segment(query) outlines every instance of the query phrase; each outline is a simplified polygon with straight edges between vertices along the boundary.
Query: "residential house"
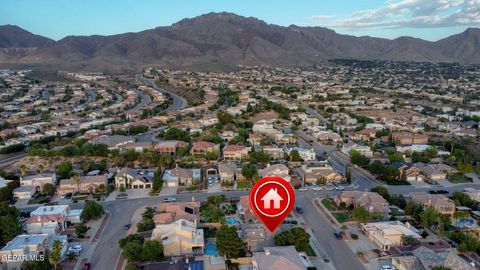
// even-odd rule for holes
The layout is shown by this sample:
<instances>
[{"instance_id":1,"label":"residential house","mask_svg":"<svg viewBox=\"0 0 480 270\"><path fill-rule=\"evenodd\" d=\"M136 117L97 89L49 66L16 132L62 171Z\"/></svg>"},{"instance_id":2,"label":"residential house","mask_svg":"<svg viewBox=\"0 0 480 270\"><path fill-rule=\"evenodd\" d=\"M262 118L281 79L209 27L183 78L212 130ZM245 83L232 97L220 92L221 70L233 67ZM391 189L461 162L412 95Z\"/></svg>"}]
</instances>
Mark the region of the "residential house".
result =
<instances>
[{"instance_id":1,"label":"residential house","mask_svg":"<svg viewBox=\"0 0 480 270\"><path fill-rule=\"evenodd\" d=\"M274 135L274 139L277 144L282 145L287 145L296 144L297 142L297 138L294 134L290 134L278 133Z\"/></svg>"},{"instance_id":2,"label":"residential house","mask_svg":"<svg viewBox=\"0 0 480 270\"><path fill-rule=\"evenodd\" d=\"M289 168L286 166L282 164L275 164L273 165L267 164L267 167L263 169L259 170L259 174L263 177L272 176L276 176L281 178L289 182L291 181L291 177L289 174Z\"/></svg>"},{"instance_id":3,"label":"residential house","mask_svg":"<svg viewBox=\"0 0 480 270\"><path fill-rule=\"evenodd\" d=\"M194 155L204 155L209 152L218 152L219 154L220 149L220 145L209 142L204 141L200 141L194 143L191 149L191 153Z\"/></svg>"},{"instance_id":4,"label":"residential house","mask_svg":"<svg viewBox=\"0 0 480 270\"><path fill-rule=\"evenodd\" d=\"M386 222L382 222L368 223L360 224L362 231L366 234L367 238L378 246L381 250L388 251L391 247L396 246L403 246L403 239L401 238L408 236L417 239L423 238L419 235L419 231L412 226L408 223L404 224L399 221L388 221Z\"/></svg>"},{"instance_id":5,"label":"residential house","mask_svg":"<svg viewBox=\"0 0 480 270\"><path fill-rule=\"evenodd\" d=\"M424 192L411 192L409 195L410 199L415 203L419 204L426 208L432 208L440 213L452 217L455 212L455 202L446 196L439 194L428 194Z\"/></svg>"},{"instance_id":6,"label":"residential house","mask_svg":"<svg viewBox=\"0 0 480 270\"><path fill-rule=\"evenodd\" d=\"M351 143L346 143L345 145L344 143L341 149L341 152L347 155L349 155L350 151L356 151L360 153L362 155L368 157L373 157L373 152L369 146L357 145L359 144Z\"/></svg>"},{"instance_id":7,"label":"residential house","mask_svg":"<svg viewBox=\"0 0 480 270\"><path fill-rule=\"evenodd\" d=\"M116 135L109 136L105 135L101 135L103 136L96 137L90 140L89 139L89 143L94 144L102 144L107 146L109 150L112 150L119 149L119 147L126 144L135 142L135 141L134 137L130 136Z\"/></svg>"},{"instance_id":8,"label":"residential house","mask_svg":"<svg viewBox=\"0 0 480 270\"><path fill-rule=\"evenodd\" d=\"M306 258L302 258L301 254L298 253L294 246L277 246L273 247L264 247L263 252L255 252L252 257L253 270L277 270L281 269L298 270L306 270L308 265Z\"/></svg>"},{"instance_id":9,"label":"residential house","mask_svg":"<svg viewBox=\"0 0 480 270\"><path fill-rule=\"evenodd\" d=\"M254 224L244 223L246 224L242 224L240 231L241 237L246 243L247 247L247 249L254 252L263 250L265 243L269 243L266 241L266 231L264 226L260 224Z\"/></svg>"},{"instance_id":10,"label":"residential house","mask_svg":"<svg viewBox=\"0 0 480 270\"><path fill-rule=\"evenodd\" d=\"M169 224L178 220L185 220L196 223L200 222L200 202L174 202L172 203L163 203L159 204L155 207L156 213L153 218L155 224Z\"/></svg>"},{"instance_id":11,"label":"residential house","mask_svg":"<svg viewBox=\"0 0 480 270\"><path fill-rule=\"evenodd\" d=\"M343 202L348 206L352 206L356 208L361 207L368 211L370 213L376 213L385 214L388 212L388 208L389 204L382 196L375 192L348 191L345 191L337 195L336 195L334 199L336 204L339 205Z\"/></svg>"},{"instance_id":12,"label":"residential house","mask_svg":"<svg viewBox=\"0 0 480 270\"><path fill-rule=\"evenodd\" d=\"M339 134L329 131L319 131L312 134L312 135L320 141L327 141L338 142L342 142L343 140L343 139Z\"/></svg>"},{"instance_id":13,"label":"residential house","mask_svg":"<svg viewBox=\"0 0 480 270\"><path fill-rule=\"evenodd\" d=\"M246 196L241 196L239 201L237 204L237 209L240 216L245 222L251 223L251 221L253 221L257 219L257 217L255 213L253 211L250 206L249 197L248 195L244 195Z\"/></svg>"},{"instance_id":14,"label":"residential house","mask_svg":"<svg viewBox=\"0 0 480 270\"><path fill-rule=\"evenodd\" d=\"M263 137L263 135L259 133L250 133L249 136L249 140L248 138L249 143L253 146L257 146L261 145L261 141Z\"/></svg>"},{"instance_id":15,"label":"residential house","mask_svg":"<svg viewBox=\"0 0 480 270\"><path fill-rule=\"evenodd\" d=\"M162 155L170 155L174 156L179 148L188 148L188 144L185 142L177 140L169 140L165 141L161 141L154 145L154 149Z\"/></svg>"},{"instance_id":16,"label":"residential house","mask_svg":"<svg viewBox=\"0 0 480 270\"><path fill-rule=\"evenodd\" d=\"M80 182L77 184L74 178L66 179L62 180L57 191L58 194L75 193L93 193L97 191L102 184L104 191L108 184L107 174L103 175L85 176L80 177Z\"/></svg>"},{"instance_id":17,"label":"residential house","mask_svg":"<svg viewBox=\"0 0 480 270\"><path fill-rule=\"evenodd\" d=\"M396 132L392 133L392 140L400 142L398 143L404 145L417 144L428 144L429 136L425 134L418 133L402 132Z\"/></svg>"},{"instance_id":18,"label":"residential house","mask_svg":"<svg viewBox=\"0 0 480 270\"><path fill-rule=\"evenodd\" d=\"M171 187L185 186L189 186L200 182L202 175L202 169L186 169L177 167L170 170L165 170L162 178L165 182L166 186Z\"/></svg>"},{"instance_id":19,"label":"residential house","mask_svg":"<svg viewBox=\"0 0 480 270\"><path fill-rule=\"evenodd\" d=\"M357 132L356 132L352 135L352 139L355 140L363 141L368 142L376 136L377 130L372 128L368 129L366 128L362 130Z\"/></svg>"},{"instance_id":20,"label":"residential house","mask_svg":"<svg viewBox=\"0 0 480 270\"><path fill-rule=\"evenodd\" d=\"M82 210L73 210L67 205L55 205L53 206L40 206L34 211L30 213L30 218L26 222L26 227L29 234L41 233L51 235L56 235L64 231L67 227L67 222L76 223L80 223Z\"/></svg>"},{"instance_id":21,"label":"residential house","mask_svg":"<svg viewBox=\"0 0 480 270\"><path fill-rule=\"evenodd\" d=\"M163 247L164 253L163 251L164 256L183 256L188 255L203 254L204 244L204 234L203 229L197 229L195 223L182 219L181 219L169 224L160 224L155 227L152 234L152 239L160 241Z\"/></svg>"},{"instance_id":22,"label":"residential house","mask_svg":"<svg viewBox=\"0 0 480 270\"><path fill-rule=\"evenodd\" d=\"M25 187L27 186L36 188L36 191L42 191L45 184L52 184L54 187L57 183L56 173L42 173L42 174L30 175L22 177L21 177L20 181L20 185L21 187Z\"/></svg>"},{"instance_id":23,"label":"residential house","mask_svg":"<svg viewBox=\"0 0 480 270\"><path fill-rule=\"evenodd\" d=\"M6 244L0 251L0 269L5 270L18 270L22 269L22 265L24 261L44 260L53 247L54 241L59 240L61 244L60 256L63 260L66 254L68 245L67 236L50 236L46 234L23 234L17 236Z\"/></svg>"},{"instance_id":24,"label":"residential house","mask_svg":"<svg viewBox=\"0 0 480 270\"><path fill-rule=\"evenodd\" d=\"M304 182L308 184L312 183L321 182L325 184L332 183L336 183L344 181L345 177L337 172L333 170L332 166L327 165L321 166L309 166L303 165L301 169L301 175L304 180Z\"/></svg>"},{"instance_id":25,"label":"residential house","mask_svg":"<svg viewBox=\"0 0 480 270\"><path fill-rule=\"evenodd\" d=\"M273 122L276 120L267 120L263 119L258 121L253 125L252 130L254 132L256 132L267 135L273 135L277 133L279 133L280 132L273 127Z\"/></svg>"},{"instance_id":26,"label":"residential house","mask_svg":"<svg viewBox=\"0 0 480 270\"><path fill-rule=\"evenodd\" d=\"M234 160L238 161L246 159L250 150L250 148L243 145L228 145L224 147L223 152L223 156L225 160Z\"/></svg>"},{"instance_id":27,"label":"residential house","mask_svg":"<svg viewBox=\"0 0 480 270\"><path fill-rule=\"evenodd\" d=\"M444 267L450 269L475 270L476 268L470 264L461 257L457 255L456 251L453 249L444 250L440 251L435 251L431 249L424 246L420 246L411 252L410 255L406 255L396 256L392 257L392 265L396 267L396 269L401 270L429 270L435 267Z\"/></svg>"},{"instance_id":28,"label":"residential house","mask_svg":"<svg viewBox=\"0 0 480 270\"><path fill-rule=\"evenodd\" d=\"M117 188L123 186L124 188L143 189L151 188L153 183L153 171L142 170L138 170L126 167L119 170L118 171L115 176L115 184Z\"/></svg>"},{"instance_id":29,"label":"residential house","mask_svg":"<svg viewBox=\"0 0 480 270\"><path fill-rule=\"evenodd\" d=\"M299 147L292 147L294 148L290 148L287 150L288 155L291 156L291 152L295 150L296 151L299 153L300 158L304 161L315 161L316 159L316 154L313 148L309 149L307 149Z\"/></svg>"},{"instance_id":30,"label":"residential house","mask_svg":"<svg viewBox=\"0 0 480 270\"><path fill-rule=\"evenodd\" d=\"M285 153L283 149L282 148L270 145L266 145L262 147L262 150L263 152L268 154L270 158L270 160L284 160L285 158Z\"/></svg>"},{"instance_id":31,"label":"residential house","mask_svg":"<svg viewBox=\"0 0 480 270\"><path fill-rule=\"evenodd\" d=\"M219 166L218 170L221 181L224 182L230 183L235 181L239 181L243 180L243 176L241 173L241 169L237 167L236 163L232 161L227 161L219 164Z\"/></svg>"},{"instance_id":32,"label":"residential house","mask_svg":"<svg viewBox=\"0 0 480 270\"><path fill-rule=\"evenodd\" d=\"M37 190L35 187L31 186L22 186L17 188L16 188L12 191L13 195L13 198L18 199L31 199L35 194Z\"/></svg>"}]
</instances>

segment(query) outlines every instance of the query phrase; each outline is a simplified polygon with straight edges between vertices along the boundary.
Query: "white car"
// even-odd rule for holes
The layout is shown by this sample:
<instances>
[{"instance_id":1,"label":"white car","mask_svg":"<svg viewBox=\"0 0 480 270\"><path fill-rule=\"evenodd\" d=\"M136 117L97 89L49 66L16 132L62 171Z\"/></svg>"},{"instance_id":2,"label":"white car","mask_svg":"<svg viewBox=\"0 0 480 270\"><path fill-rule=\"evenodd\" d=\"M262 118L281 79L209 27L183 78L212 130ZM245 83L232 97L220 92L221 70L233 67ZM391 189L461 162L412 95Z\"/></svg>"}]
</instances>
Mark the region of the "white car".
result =
<instances>
[{"instance_id":1,"label":"white car","mask_svg":"<svg viewBox=\"0 0 480 270\"><path fill-rule=\"evenodd\" d=\"M312 189L315 191L320 191L323 189L321 187L317 186Z\"/></svg>"},{"instance_id":2,"label":"white car","mask_svg":"<svg viewBox=\"0 0 480 270\"><path fill-rule=\"evenodd\" d=\"M167 197L169 198L164 198L164 200L162 201L167 202L176 202L177 200L178 199L171 197Z\"/></svg>"},{"instance_id":3,"label":"white car","mask_svg":"<svg viewBox=\"0 0 480 270\"><path fill-rule=\"evenodd\" d=\"M343 191L345 188L342 186L337 186L336 185L335 190L339 191Z\"/></svg>"},{"instance_id":4,"label":"white car","mask_svg":"<svg viewBox=\"0 0 480 270\"><path fill-rule=\"evenodd\" d=\"M79 255L80 254L82 250L82 246L80 245L74 245L76 246L69 247L68 251L66 252L69 254Z\"/></svg>"},{"instance_id":5,"label":"white car","mask_svg":"<svg viewBox=\"0 0 480 270\"><path fill-rule=\"evenodd\" d=\"M392 265L391 265L385 264L387 265L382 265L381 268L383 270L396 270L396 268Z\"/></svg>"}]
</instances>

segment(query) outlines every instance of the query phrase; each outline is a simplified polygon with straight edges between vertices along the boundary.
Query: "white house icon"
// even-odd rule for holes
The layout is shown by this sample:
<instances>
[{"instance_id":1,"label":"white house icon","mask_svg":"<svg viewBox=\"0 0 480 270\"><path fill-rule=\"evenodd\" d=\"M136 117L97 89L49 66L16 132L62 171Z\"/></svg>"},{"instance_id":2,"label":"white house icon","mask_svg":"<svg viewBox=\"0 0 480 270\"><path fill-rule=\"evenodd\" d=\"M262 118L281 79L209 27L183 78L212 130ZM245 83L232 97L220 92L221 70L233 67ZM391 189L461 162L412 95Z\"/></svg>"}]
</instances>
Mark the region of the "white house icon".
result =
<instances>
[{"instance_id":1,"label":"white house icon","mask_svg":"<svg viewBox=\"0 0 480 270\"><path fill-rule=\"evenodd\" d=\"M280 201L281 201L285 200L278 194L277 189L271 188L261 199L264 203L264 209L271 209L271 201L273 201L273 208L276 209L280 209Z\"/></svg>"}]
</instances>

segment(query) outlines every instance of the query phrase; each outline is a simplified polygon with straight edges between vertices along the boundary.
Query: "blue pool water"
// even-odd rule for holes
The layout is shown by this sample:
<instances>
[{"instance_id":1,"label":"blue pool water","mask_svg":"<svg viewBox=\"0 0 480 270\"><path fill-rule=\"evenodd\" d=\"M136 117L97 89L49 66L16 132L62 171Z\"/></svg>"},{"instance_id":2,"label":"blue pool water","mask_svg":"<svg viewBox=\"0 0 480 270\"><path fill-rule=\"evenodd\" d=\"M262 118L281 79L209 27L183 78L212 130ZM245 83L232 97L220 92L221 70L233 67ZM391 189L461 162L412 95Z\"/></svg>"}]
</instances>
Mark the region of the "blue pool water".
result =
<instances>
[{"instance_id":1,"label":"blue pool water","mask_svg":"<svg viewBox=\"0 0 480 270\"><path fill-rule=\"evenodd\" d=\"M212 256L217 256L219 253L217 248L217 244L214 242L207 242L205 248L205 255Z\"/></svg>"},{"instance_id":2,"label":"blue pool water","mask_svg":"<svg viewBox=\"0 0 480 270\"><path fill-rule=\"evenodd\" d=\"M227 217L226 220L226 224L231 225L236 225L241 223L233 217Z\"/></svg>"}]
</instances>

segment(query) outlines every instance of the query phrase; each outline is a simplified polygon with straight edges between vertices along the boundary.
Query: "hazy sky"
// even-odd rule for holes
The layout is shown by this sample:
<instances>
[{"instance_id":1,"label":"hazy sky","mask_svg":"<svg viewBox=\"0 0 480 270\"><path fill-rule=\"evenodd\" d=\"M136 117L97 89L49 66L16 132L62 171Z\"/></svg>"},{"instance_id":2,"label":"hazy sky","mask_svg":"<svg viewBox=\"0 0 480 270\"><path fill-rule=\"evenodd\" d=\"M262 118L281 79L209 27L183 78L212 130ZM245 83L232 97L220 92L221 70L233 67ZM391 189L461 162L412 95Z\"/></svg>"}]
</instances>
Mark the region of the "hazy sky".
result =
<instances>
[{"instance_id":1,"label":"hazy sky","mask_svg":"<svg viewBox=\"0 0 480 270\"><path fill-rule=\"evenodd\" d=\"M256 17L270 23L285 26L293 24L301 26L324 26L335 30L340 33L349 34L358 36L367 35L378 37L393 38L406 35L432 40L437 40L464 31L467 27L480 27L480 0L326 0L148 0L1 0L0 9L0 25L5 24L17 25L33 33L43 35L57 40L69 35L105 35L139 31L161 26L169 25L184 18L189 18L210 12L232 12L240 15Z\"/></svg>"}]
</instances>

